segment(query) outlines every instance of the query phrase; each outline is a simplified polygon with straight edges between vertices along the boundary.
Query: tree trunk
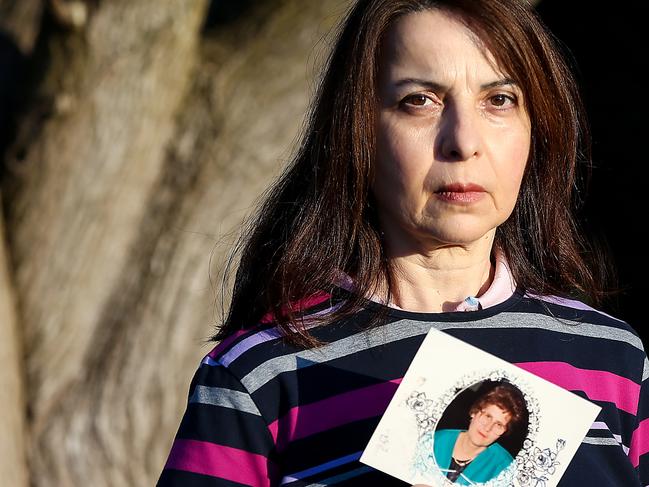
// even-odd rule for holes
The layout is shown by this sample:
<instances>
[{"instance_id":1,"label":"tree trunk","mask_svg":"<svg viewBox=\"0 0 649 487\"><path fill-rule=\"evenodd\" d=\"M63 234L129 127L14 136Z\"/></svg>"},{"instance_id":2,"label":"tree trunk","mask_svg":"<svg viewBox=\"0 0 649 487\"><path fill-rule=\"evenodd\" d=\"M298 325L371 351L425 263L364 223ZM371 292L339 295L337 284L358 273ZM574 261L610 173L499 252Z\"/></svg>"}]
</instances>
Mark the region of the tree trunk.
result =
<instances>
[{"instance_id":1,"label":"tree trunk","mask_svg":"<svg viewBox=\"0 0 649 487\"><path fill-rule=\"evenodd\" d=\"M155 404L131 385L135 382L126 371L137 374L138 368L129 368L129 353L145 364L150 350L143 348L115 354L127 336L125 328L142 326L128 315L119 315L125 304L135 305L140 282L147 274L139 260L156 242L147 218L164 164L167 146L174 136L176 117L191 80L205 7L205 1L170 0L104 1L80 33L56 30L47 40L48 67L30 110L23 116L19 137L7 161L12 177L6 182L7 231L19 304L27 362L30 465L35 485L138 485L153 472L142 460L142 441L153 441L158 425L148 422L148 438L136 437L142 426L132 414L135 407L155 409Z\"/></svg>"},{"instance_id":2,"label":"tree trunk","mask_svg":"<svg viewBox=\"0 0 649 487\"><path fill-rule=\"evenodd\" d=\"M153 485L162 468L185 406L190 377L210 345L202 342L215 331L214 301L217 291L210 284L219 273L243 217L288 158L314 87L313 78L327 50L321 39L342 15L350 2L258 1L246 15L198 36L207 7L203 1L168 0L94 2L85 24L66 30L53 27L43 47L49 65L28 110L21 117L15 141L5 156L7 174L3 186L12 279L15 284L26 364L29 462L33 486L119 485Z\"/></svg>"},{"instance_id":3,"label":"tree trunk","mask_svg":"<svg viewBox=\"0 0 649 487\"><path fill-rule=\"evenodd\" d=\"M0 469L3 484L19 487L28 487L28 472L25 454L25 416L23 368L22 363L22 346L15 308L15 298L10 274L8 270L4 237L4 222L0 210L0 365L0 433Z\"/></svg>"}]
</instances>

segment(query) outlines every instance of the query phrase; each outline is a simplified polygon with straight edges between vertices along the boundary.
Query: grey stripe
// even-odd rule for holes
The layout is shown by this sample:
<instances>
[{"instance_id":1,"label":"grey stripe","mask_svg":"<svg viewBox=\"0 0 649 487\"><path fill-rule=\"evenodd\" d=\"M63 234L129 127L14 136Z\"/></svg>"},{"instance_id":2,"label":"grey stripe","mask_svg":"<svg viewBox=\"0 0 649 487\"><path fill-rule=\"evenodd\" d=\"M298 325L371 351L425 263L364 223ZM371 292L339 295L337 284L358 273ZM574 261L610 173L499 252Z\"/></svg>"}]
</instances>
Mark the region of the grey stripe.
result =
<instances>
[{"instance_id":1,"label":"grey stripe","mask_svg":"<svg viewBox=\"0 0 649 487\"><path fill-rule=\"evenodd\" d=\"M520 313L503 313L479 321L459 322L428 322L413 320L403 320L361 332L316 349L312 349L276 357L260 364L240 380L251 394L280 373L293 371L299 368L340 358L369 348L399 340L425 334L432 328L440 330L456 329L540 329L573 335L614 340L630 344L643 351L641 340L630 331L608 326L597 325L552 317L538 314ZM645 363L645 372L649 371Z\"/></svg>"},{"instance_id":2,"label":"grey stripe","mask_svg":"<svg viewBox=\"0 0 649 487\"><path fill-rule=\"evenodd\" d=\"M645 357L644 362L643 372L642 379L643 381L647 380L648 377L649 379L649 361L647 357Z\"/></svg>"},{"instance_id":3,"label":"grey stripe","mask_svg":"<svg viewBox=\"0 0 649 487\"><path fill-rule=\"evenodd\" d=\"M605 325L598 325L537 314L519 313L507 313L477 322L469 325L476 328L541 328L545 330L595 338L604 338L627 343L644 352L643 345L641 339L630 331ZM464 323L449 323L443 328L454 328L467 327Z\"/></svg>"},{"instance_id":4,"label":"grey stripe","mask_svg":"<svg viewBox=\"0 0 649 487\"><path fill-rule=\"evenodd\" d=\"M246 393L229 389L216 387L210 387L197 385L192 395L189 400L189 403L198 403L219 406L234 409L256 415L261 416L260 412L250 396Z\"/></svg>"},{"instance_id":5,"label":"grey stripe","mask_svg":"<svg viewBox=\"0 0 649 487\"><path fill-rule=\"evenodd\" d=\"M584 443L596 445L609 445L613 446L622 447L622 446L616 439L612 438L606 438L590 437L586 436L582 442Z\"/></svg>"},{"instance_id":6,"label":"grey stripe","mask_svg":"<svg viewBox=\"0 0 649 487\"><path fill-rule=\"evenodd\" d=\"M244 376L241 381L248 391L253 393L267 382L281 373L291 371L308 366L333 360L367 349L404 338L425 334L431 327L431 323L413 321L410 326L398 326L394 323L378 327L355 334L318 348L302 351L273 358L261 364Z\"/></svg>"}]
</instances>

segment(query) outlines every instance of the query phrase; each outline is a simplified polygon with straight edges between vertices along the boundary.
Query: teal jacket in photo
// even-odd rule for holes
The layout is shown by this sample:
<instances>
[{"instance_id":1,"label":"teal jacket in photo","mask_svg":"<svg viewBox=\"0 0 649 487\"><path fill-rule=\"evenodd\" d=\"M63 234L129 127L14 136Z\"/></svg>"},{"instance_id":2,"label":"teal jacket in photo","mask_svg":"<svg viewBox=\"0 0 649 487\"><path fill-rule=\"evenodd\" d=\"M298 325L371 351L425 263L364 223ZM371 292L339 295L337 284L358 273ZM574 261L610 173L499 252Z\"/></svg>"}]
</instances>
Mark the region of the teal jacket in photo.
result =
<instances>
[{"instance_id":1,"label":"teal jacket in photo","mask_svg":"<svg viewBox=\"0 0 649 487\"><path fill-rule=\"evenodd\" d=\"M458 485L471 485L474 483L480 483L488 481L494 478L511 464L513 458L509 452L496 442L495 442L479 454L465 469L455 483ZM448 471L454 446L459 434L465 430L451 429L446 429L435 432L434 437L434 454L437 465L445 475Z\"/></svg>"}]
</instances>

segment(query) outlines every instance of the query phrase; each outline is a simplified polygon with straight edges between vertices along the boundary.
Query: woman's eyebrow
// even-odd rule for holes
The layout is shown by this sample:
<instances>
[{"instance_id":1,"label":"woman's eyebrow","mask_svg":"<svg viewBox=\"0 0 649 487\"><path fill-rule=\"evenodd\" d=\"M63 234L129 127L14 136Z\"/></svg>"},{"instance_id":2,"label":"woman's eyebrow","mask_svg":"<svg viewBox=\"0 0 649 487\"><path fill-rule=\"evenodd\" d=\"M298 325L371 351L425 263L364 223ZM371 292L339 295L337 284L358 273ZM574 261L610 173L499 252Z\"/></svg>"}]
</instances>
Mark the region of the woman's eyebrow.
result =
<instances>
[{"instance_id":1,"label":"woman's eyebrow","mask_svg":"<svg viewBox=\"0 0 649 487\"><path fill-rule=\"evenodd\" d=\"M394 86L398 88L408 85L417 85L425 87L435 91L447 91L451 88L435 81L413 78L403 78L395 82ZM516 86L518 85L512 78L504 78L484 84L480 86L481 90L485 90L497 87L509 85Z\"/></svg>"},{"instance_id":2,"label":"woman's eyebrow","mask_svg":"<svg viewBox=\"0 0 649 487\"><path fill-rule=\"evenodd\" d=\"M488 83L481 85L481 89L485 90L486 89L490 89L495 87L506 86L518 86L518 84L513 79L509 78L505 78L498 80Z\"/></svg>"}]
</instances>

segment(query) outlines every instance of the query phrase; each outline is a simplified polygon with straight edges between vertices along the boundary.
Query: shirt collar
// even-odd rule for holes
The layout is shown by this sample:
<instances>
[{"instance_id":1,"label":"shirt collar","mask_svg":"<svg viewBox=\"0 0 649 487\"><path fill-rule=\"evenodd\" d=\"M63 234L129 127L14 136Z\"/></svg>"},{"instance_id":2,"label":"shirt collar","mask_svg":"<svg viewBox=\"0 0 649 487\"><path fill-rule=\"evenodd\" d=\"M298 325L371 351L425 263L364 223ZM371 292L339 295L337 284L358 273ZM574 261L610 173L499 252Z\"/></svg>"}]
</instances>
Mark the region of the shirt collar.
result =
<instances>
[{"instance_id":1,"label":"shirt collar","mask_svg":"<svg viewBox=\"0 0 649 487\"><path fill-rule=\"evenodd\" d=\"M468 296L456 307L454 311L474 311L490 307L496 305L505 301L513 295L516 289L516 284L508 264L504 255L499 249L495 249L494 253L495 259L495 271L493 280L489 288L481 296Z\"/></svg>"},{"instance_id":2,"label":"shirt collar","mask_svg":"<svg viewBox=\"0 0 649 487\"><path fill-rule=\"evenodd\" d=\"M495 268L494 277L490 286L485 292L478 296L468 296L451 311L458 312L475 311L497 305L509 299L514 293L516 289L516 283L512 274L508 263L503 253L498 249L494 248ZM353 280L346 273L341 273L338 283L341 287L350 291L353 289ZM387 304L392 308L401 310L403 309L392 303ZM376 302L382 303L378 297L373 296L369 299Z\"/></svg>"}]
</instances>

